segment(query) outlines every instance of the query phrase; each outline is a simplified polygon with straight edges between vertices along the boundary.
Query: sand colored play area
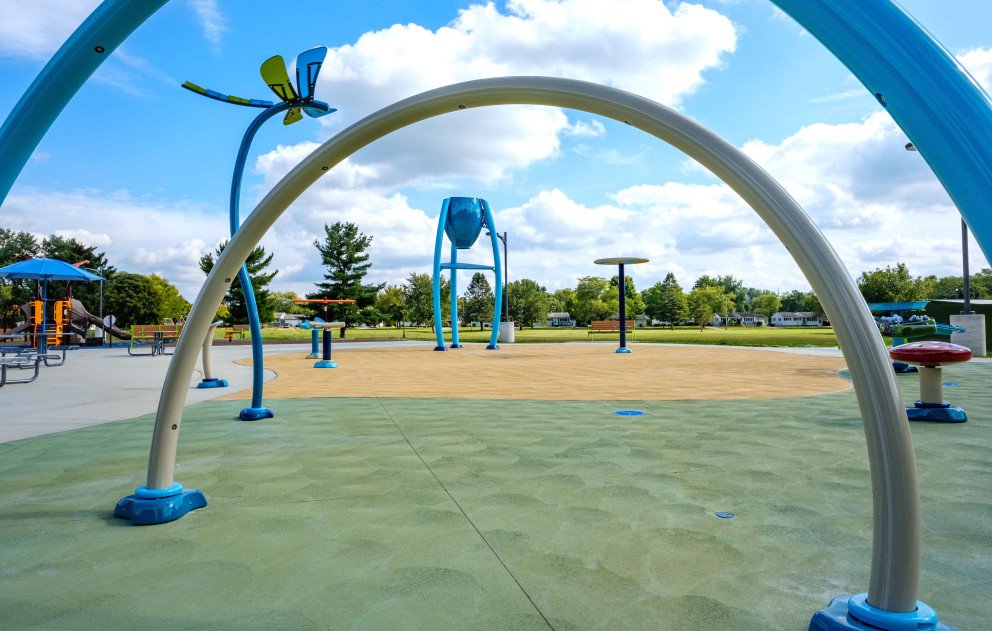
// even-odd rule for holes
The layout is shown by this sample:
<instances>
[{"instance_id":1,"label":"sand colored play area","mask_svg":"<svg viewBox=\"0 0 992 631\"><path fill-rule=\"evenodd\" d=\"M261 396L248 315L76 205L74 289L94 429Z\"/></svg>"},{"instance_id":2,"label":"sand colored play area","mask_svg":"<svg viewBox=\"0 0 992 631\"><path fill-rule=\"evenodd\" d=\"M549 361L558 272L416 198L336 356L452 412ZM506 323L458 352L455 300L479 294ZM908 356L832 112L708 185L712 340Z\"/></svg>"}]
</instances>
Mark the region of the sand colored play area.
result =
<instances>
[{"instance_id":1,"label":"sand colored play area","mask_svg":"<svg viewBox=\"0 0 992 631\"><path fill-rule=\"evenodd\" d=\"M429 347L338 349L333 356L338 369L314 369L314 360L299 352L267 358L266 367L278 376L264 388L266 398L358 397L432 397L489 399L558 400L704 400L759 399L810 395L847 390L851 384L837 373L846 366L842 358L803 355L756 349L666 345L638 345L630 355L618 355L608 344L526 344L488 352L483 345L466 345L463 349L435 352ZM230 395L230 399L249 399L251 394L248 390Z\"/></svg>"}]
</instances>

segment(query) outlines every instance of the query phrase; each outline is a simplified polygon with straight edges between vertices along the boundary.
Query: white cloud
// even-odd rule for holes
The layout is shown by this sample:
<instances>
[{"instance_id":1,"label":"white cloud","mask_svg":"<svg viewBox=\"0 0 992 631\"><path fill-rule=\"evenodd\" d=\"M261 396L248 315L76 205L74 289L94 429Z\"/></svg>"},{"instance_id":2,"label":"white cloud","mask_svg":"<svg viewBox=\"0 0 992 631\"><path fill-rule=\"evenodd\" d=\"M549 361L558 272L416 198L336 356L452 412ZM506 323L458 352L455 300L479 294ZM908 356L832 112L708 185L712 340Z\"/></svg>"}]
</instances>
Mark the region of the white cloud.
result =
<instances>
[{"instance_id":1,"label":"white cloud","mask_svg":"<svg viewBox=\"0 0 992 631\"><path fill-rule=\"evenodd\" d=\"M185 203L164 204L133 197L125 192L107 192L94 189L65 192L53 192L21 187L4 202L4 227L18 231L26 231L41 235L56 234L77 239L106 253L111 264L123 270L144 274L158 273L174 283L187 298L193 299L205 277L198 265L199 257L213 249L228 230L226 209L217 212Z\"/></svg>"},{"instance_id":2,"label":"white cloud","mask_svg":"<svg viewBox=\"0 0 992 631\"><path fill-rule=\"evenodd\" d=\"M215 50L219 48L223 34L227 29L224 17L219 8L216 0L189 0L189 3L194 12L202 30L204 38L210 43Z\"/></svg>"},{"instance_id":3,"label":"white cloud","mask_svg":"<svg viewBox=\"0 0 992 631\"><path fill-rule=\"evenodd\" d=\"M17 57L46 60L60 47L71 34L100 3L100 0L74 0L70 3L63 0L32 0L26 3L12 0L3 3L2 14L0 21L0 56Z\"/></svg>"},{"instance_id":4,"label":"white cloud","mask_svg":"<svg viewBox=\"0 0 992 631\"><path fill-rule=\"evenodd\" d=\"M992 93L992 49L977 48L957 55L959 61L979 83L987 93Z\"/></svg>"}]
</instances>

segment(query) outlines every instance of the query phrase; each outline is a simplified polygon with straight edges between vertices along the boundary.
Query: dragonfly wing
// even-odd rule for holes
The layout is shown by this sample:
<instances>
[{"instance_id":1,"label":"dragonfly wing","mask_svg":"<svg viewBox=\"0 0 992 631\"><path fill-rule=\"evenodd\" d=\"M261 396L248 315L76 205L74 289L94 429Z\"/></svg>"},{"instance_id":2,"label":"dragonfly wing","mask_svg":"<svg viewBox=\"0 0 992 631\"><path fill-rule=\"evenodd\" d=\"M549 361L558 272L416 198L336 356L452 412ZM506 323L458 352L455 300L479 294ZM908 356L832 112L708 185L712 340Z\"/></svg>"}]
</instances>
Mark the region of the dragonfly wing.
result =
<instances>
[{"instance_id":1,"label":"dragonfly wing","mask_svg":"<svg viewBox=\"0 0 992 631\"><path fill-rule=\"evenodd\" d=\"M299 99L290 81L286 68L284 59L280 55L276 55L266 60L261 66L260 72L263 79L271 90L282 100L287 103L295 101Z\"/></svg>"},{"instance_id":2,"label":"dragonfly wing","mask_svg":"<svg viewBox=\"0 0 992 631\"><path fill-rule=\"evenodd\" d=\"M313 98L317 78L327 53L327 47L318 47L303 52L298 55L296 62L296 84L301 99Z\"/></svg>"},{"instance_id":3,"label":"dragonfly wing","mask_svg":"<svg viewBox=\"0 0 992 631\"><path fill-rule=\"evenodd\" d=\"M299 121L303 119L303 115L300 108L290 108L286 113L283 121L284 125L289 125Z\"/></svg>"},{"instance_id":4,"label":"dragonfly wing","mask_svg":"<svg viewBox=\"0 0 992 631\"><path fill-rule=\"evenodd\" d=\"M304 107L304 112L309 116L313 118L317 118L337 111L336 108L327 107L326 103L313 101L313 103L317 103L328 108L326 109L321 109L310 107Z\"/></svg>"}]
</instances>

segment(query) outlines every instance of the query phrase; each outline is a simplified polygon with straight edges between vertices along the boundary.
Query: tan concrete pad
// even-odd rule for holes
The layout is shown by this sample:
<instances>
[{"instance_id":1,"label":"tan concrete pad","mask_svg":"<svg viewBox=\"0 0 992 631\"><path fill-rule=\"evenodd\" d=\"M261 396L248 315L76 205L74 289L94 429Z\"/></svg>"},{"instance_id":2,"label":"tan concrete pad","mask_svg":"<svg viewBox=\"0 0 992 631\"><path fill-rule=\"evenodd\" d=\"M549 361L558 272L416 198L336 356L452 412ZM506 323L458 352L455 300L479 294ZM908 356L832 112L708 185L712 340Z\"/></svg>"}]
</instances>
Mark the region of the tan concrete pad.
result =
<instances>
[{"instance_id":1,"label":"tan concrete pad","mask_svg":"<svg viewBox=\"0 0 992 631\"><path fill-rule=\"evenodd\" d=\"M801 355L766 350L696 346L636 345L631 354L616 354L613 346L601 344L526 344L488 352L481 344L439 353L427 347L352 349L334 353L337 369L314 369L314 359L306 359L303 352L266 357L266 368L278 374L265 388L265 398L360 397L428 397L493 399L566 400L668 400L759 399L809 395L846 390L851 384L836 373L846 365L842 358ZM247 390L225 397L229 399L250 399L251 391Z\"/></svg>"}]
</instances>

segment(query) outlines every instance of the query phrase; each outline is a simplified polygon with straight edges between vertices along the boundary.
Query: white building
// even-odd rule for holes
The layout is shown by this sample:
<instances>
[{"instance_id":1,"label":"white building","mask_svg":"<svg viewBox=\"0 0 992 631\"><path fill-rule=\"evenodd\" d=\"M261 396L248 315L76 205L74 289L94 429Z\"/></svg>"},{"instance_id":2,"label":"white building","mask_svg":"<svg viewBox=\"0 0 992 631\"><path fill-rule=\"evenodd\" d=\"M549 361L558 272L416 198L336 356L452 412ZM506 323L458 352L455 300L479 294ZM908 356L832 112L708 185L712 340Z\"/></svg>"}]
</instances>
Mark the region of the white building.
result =
<instances>
[{"instance_id":1,"label":"white building","mask_svg":"<svg viewBox=\"0 0 992 631\"><path fill-rule=\"evenodd\" d=\"M824 320L821 316L813 312L776 312L772 317L771 322L772 326L824 326Z\"/></svg>"},{"instance_id":2,"label":"white building","mask_svg":"<svg viewBox=\"0 0 992 631\"><path fill-rule=\"evenodd\" d=\"M576 327L576 320L570 316L570 312L549 312L547 315L547 326L552 327Z\"/></svg>"},{"instance_id":3,"label":"white building","mask_svg":"<svg viewBox=\"0 0 992 631\"><path fill-rule=\"evenodd\" d=\"M739 312L731 311L726 314L728 325L732 325L739 324L743 326L765 326L769 323L767 317L763 314L747 312ZM715 326L722 326L724 323L724 314L715 314L711 323Z\"/></svg>"}]
</instances>

